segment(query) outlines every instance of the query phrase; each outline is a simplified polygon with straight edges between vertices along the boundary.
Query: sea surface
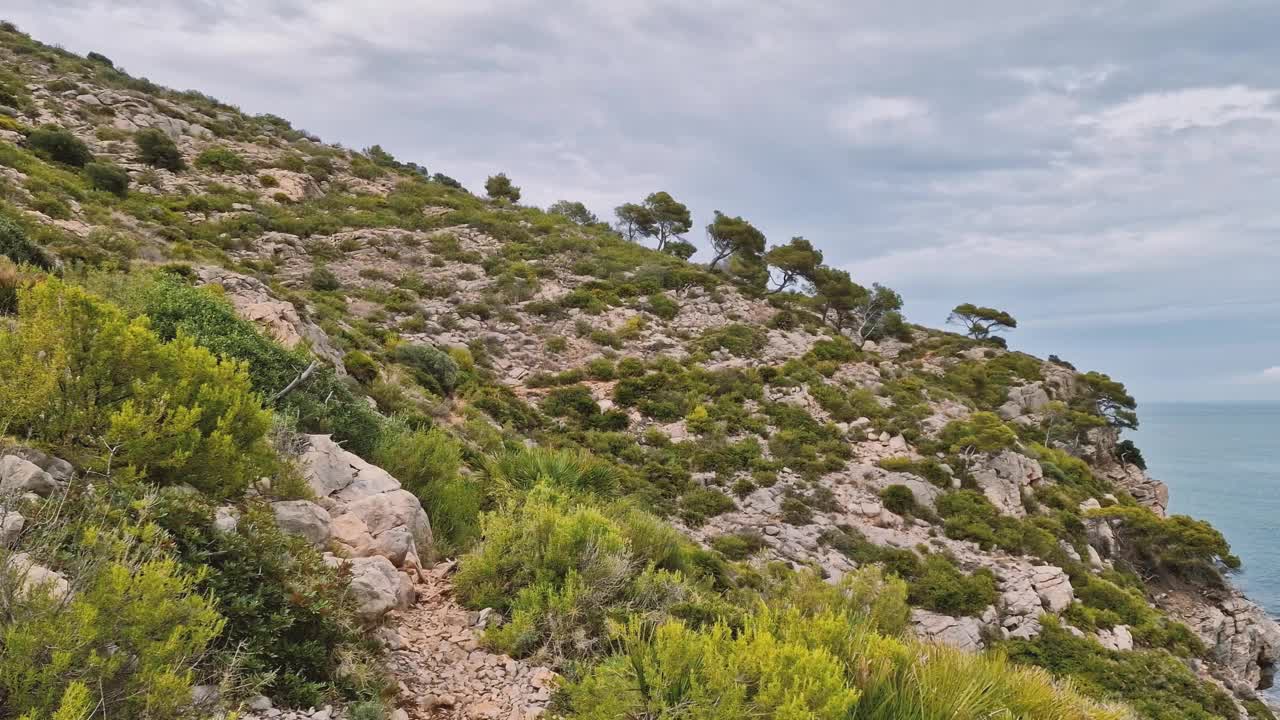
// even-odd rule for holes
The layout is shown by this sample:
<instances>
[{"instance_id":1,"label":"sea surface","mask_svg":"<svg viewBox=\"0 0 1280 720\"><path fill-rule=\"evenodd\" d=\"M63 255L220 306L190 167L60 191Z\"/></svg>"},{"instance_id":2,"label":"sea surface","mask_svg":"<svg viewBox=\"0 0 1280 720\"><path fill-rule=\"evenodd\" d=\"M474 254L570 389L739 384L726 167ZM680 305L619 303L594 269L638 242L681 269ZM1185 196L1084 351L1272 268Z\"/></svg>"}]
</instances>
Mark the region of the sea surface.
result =
<instances>
[{"instance_id":1,"label":"sea surface","mask_svg":"<svg viewBox=\"0 0 1280 720\"><path fill-rule=\"evenodd\" d=\"M1274 617L1280 617L1280 404L1147 403L1139 406L1140 427L1128 434L1142 451L1151 476L1168 484L1170 491L1169 511L1208 520L1228 538L1234 553L1243 559L1243 569L1232 577L1235 583Z\"/></svg>"}]
</instances>

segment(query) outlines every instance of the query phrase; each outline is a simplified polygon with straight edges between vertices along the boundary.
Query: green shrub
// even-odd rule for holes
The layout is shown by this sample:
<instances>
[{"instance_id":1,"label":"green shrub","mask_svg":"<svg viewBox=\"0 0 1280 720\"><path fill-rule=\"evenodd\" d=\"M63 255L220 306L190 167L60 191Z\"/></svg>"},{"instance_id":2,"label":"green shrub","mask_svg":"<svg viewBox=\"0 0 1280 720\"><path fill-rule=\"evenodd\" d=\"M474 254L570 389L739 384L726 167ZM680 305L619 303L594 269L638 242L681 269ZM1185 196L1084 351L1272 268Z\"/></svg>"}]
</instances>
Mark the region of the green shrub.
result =
<instances>
[{"instance_id":1,"label":"green shrub","mask_svg":"<svg viewBox=\"0 0 1280 720\"><path fill-rule=\"evenodd\" d=\"M1132 564L1146 572L1175 576L1192 582L1220 585L1223 580L1214 563L1221 562L1229 568L1237 568L1241 565L1239 558L1230 552L1230 547L1224 536L1207 522L1180 515L1161 518L1147 508L1132 506L1114 506L1093 511L1090 515L1118 520L1118 529L1125 558Z\"/></svg>"},{"instance_id":2,"label":"green shrub","mask_svg":"<svg viewBox=\"0 0 1280 720\"><path fill-rule=\"evenodd\" d=\"M911 603L938 612L950 615L978 615L995 602L998 594L994 575L987 568L981 568L968 575L964 574L945 556L935 554L925 558L917 575L911 579L909 594Z\"/></svg>"},{"instance_id":3,"label":"green shrub","mask_svg":"<svg viewBox=\"0 0 1280 720\"><path fill-rule=\"evenodd\" d=\"M89 180L90 186L97 190L108 192L122 198L127 197L130 181L130 177L127 171L115 164L104 162L90 162L84 168L85 176Z\"/></svg>"},{"instance_id":4,"label":"green shrub","mask_svg":"<svg viewBox=\"0 0 1280 720\"><path fill-rule=\"evenodd\" d=\"M252 505L239 518L233 532L213 528L214 507L202 499L171 491L162 494L155 507L158 522L172 534L178 553L187 564L204 568L198 587L218 599L226 624L212 646L226 663L236 664L247 677L268 680L264 690L279 702L295 706L319 705L331 698L334 685L352 691L338 670L343 660L367 652L344 576L327 566L320 554L303 539L280 531L269 507Z\"/></svg>"},{"instance_id":5,"label":"green shrub","mask_svg":"<svg viewBox=\"0 0 1280 720\"><path fill-rule=\"evenodd\" d=\"M755 357L763 350L767 342L767 333L756 326L734 323L706 331L698 341L697 347L706 352L721 350L737 357Z\"/></svg>"},{"instance_id":6,"label":"green shrub","mask_svg":"<svg viewBox=\"0 0 1280 720\"><path fill-rule=\"evenodd\" d=\"M6 256L16 264L29 264L45 270L51 268L51 263L44 251L30 240L21 226L6 216L0 215L0 255Z\"/></svg>"},{"instance_id":7,"label":"green shrub","mask_svg":"<svg viewBox=\"0 0 1280 720\"><path fill-rule=\"evenodd\" d=\"M347 353L343 358L343 364L346 372L358 381L364 384L370 383L377 378L379 372L377 363L367 353L358 350Z\"/></svg>"},{"instance_id":8,"label":"green shrub","mask_svg":"<svg viewBox=\"0 0 1280 720\"><path fill-rule=\"evenodd\" d=\"M47 159L75 167L83 167L93 159L92 154L86 144L66 129L51 125L46 125L32 130L27 137L27 142L38 154Z\"/></svg>"},{"instance_id":9,"label":"green shrub","mask_svg":"<svg viewBox=\"0 0 1280 720\"><path fill-rule=\"evenodd\" d=\"M185 169L186 164L175 142L166 134L158 129L147 128L137 132L134 138L138 151L138 159L142 162L153 167L177 172Z\"/></svg>"},{"instance_id":10,"label":"green shrub","mask_svg":"<svg viewBox=\"0 0 1280 720\"><path fill-rule=\"evenodd\" d=\"M734 533L715 536L710 542L711 547L732 560L745 560L767 546L761 534L751 531L742 531Z\"/></svg>"},{"instance_id":11,"label":"green shrub","mask_svg":"<svg viewBox=\"0 0 1280 720\"><path fill-rule=\"evenodd\" d=\"M84 703L74 699L87 693L96 714L115 717L176 717L189 705L194 667L224 625L211 600L195 589L200 576L184 572L173 559L162 556L150 557L112 531L99 527L90 527L77 553L97 556L74 581L76 590L66 598L53 595L48 586L15 596L8 593L5 622L0 631L0 692L7 710L20 714L30 712L35 716L52 716L62 707ZM0 557L0 586L13 589L23 567L10 564L14 556Z\"/></svg>"},{"instance_id":12,"label":"green shrub","mask_svg":"<svg viewBox=\"0 0 1280 720\"><path fill-rule=\"evenodd\" d=\"M173 338L183 333L218 355L245 361L255 391L266 397L273 396L299 377L312 360L303 350L288 351L264 336L249 322L238 317L231 305L208 291L189 286L181 278L162 273L141 291L140 307L151 318L151 327L163 338ZM331 434L349 450L367 458L371 452L383 422L329 367L321 366L308 380L277 404L278 408L296 416L301 432Z\"/></svg>"},{"instance_id":13,"label":"green shrub","mask_svg":"<svg viewBox=\"0 0 1280 720\"><path fill-rule=\"evenodd\" d=\"M939 435L939 441L953 453L972 451L987 453L996 453L1013 447L1017 441L1017 434L993 413L987 412L977 412L965 420L954 420L947 424Z\"/></svg>"},{"instance_id":14,"label":"green shrub","mask_svg":"<svg viewBox=\"0 0 1280 720\"><path fill-rule=\"evenodd\" d=\"M223 147L213 147L202 151L195 160L196 167L204 170L226 174L237 174L249 171L249 165L241 156L231 149Z\"/></svg>"},{"instance_id":15,"label":"green shrub","mask_svg":"<svg viewBox=\"0 0 1280 720\"><path fill-rule=\"evenodd\" d=\"M683 520L692 525L699 525L707 519L730 511L736 508L736 503L729 496L717 489L700 486L695 486L682 496L680 502L680 513Z\"/></svg>"},{"instance_id":16,"label":"green shrub","mask_svg":"<svg viewBox=\"0 0 1280 720\"><path fill-rule=\"evenodd\" d=\"M487 514L482 521L483 539L479 547L464 559L454 582L460 597L470 607L495 607L509 619L506 624L489 630L486 638L497 650L518 656L537 654L551 663L589 656L598 650L605 636L607 618L623 608L660 615L695 592L686 577L699 553L673 529L640 511L605 508L577 500L547 484L540 484L499 512ZM582 483L561 481L570 487Z\"/></svg>"},{"instance_id":17,"label":"green shrub","mask_svg":"<svg viewBox=\"0 0 1280 720\"><path fill-rule=\"evenodd\" d=\"M396 347L392 354L392 360L409 368L416 382L423 387L439 395L448 395L457 387L459 380L459 369L456 362L444 351L430 345L415 345L406 343Z\"/></svg>"},{"instance_id":18,"label":"green shrub","mask_svg":"<svg viewBox=\"0 0 1280 720\"><path fill-rule=\"evenodd\" d=\"M340 282L335 274L326 267L321 266L313 269L309 276L309 283L314 290L325 292L338 290L342 287Z\"/></svg>"},{"instance_id":19,"label":"green shrub","mask_svg":"<svg viewBox=\"0 0 1280 720\"><path fill-rule=\"evenodd\" d=\"M892 484L881 490L879 496L885 508L899 515L907 515L916 514L917 506L914 494L908 486L897 484Z\"/></svg>"},{"instance_id":20,"label":"green shrub","mask_svg":"<svg viewBox=\"0 0 1280 720\"><path fill-rule=\"evenodd\" d=\"M95 457L100 471L129 469L159 483L187 483L207 493L224 496L236 494L252 480L269 473L275 460L264 439L272 421L254 393L243 365L232 360L220 360L185 336L163 343L141 318L129 322L121 311L78 288L51 278L20 294L18 327L0 330L0 396L7 399L0 411L0 426L60 446L78 445Z\"/></svg>"},{"instance_id":21,"label":"green shrub","mask_svg":"<svg viewBox=\"0 0 1280 720\"><path fill-rule=\"evenodd\" d=\"M1200 679L1178 659L1163 651L1138 651L1119 652L1105 649L1092 638L1078 638L1070 633L1054 618L1044 617L1041 633L1035 639L1011 641L1003 645L1011 659L1017 662L1042 667L1062 677L1070 678L1080 690L1096 697L1118 700L1130 704L1140 717L1152 720L1172 720L1224 718L1237 718L1233 703L1223 691Z\"/></svg>"},{"instance_id":22,"label":"green shrub","mask_svg":"<svg viewBox=\"0 0 1280 720\"><path fill-rule=\"evenodd\" d=\"M805 581L755 607L739 624L707 623L700 628L673 622L646 624L636 619L617 630L617 653L586 673L565 682L564 700L568 717L584 720L610 720L621 717L790 720L828 718L855 720L930 720L936 718L1023 718L1039 720L1123 720L1130 715L1122 708L1097 704L1058 683L1043 670L1012 665L999 654L982 654L886 636L906 620L906 608L898 581L885 581L873 568L852 572L835 587ZM888 614L900 624L882 628L876 620Z\"/></svg>"},{"instance_id":23,"label":"green shrub","mask_svg":"<svg viewBox=\"0 0 1280 720\"><path fill-rule=\"evenodd\" d=\"M649 296L646 308L649 312L662 319L667 320L673 320L678 314L680 309L680 305L663 293L655 293Z\"/></svg>"},{"instance_id":24,"label":"green shrub","mask_svg":"<svg viewBox=\"0 0 1280 720\"><path fill-rule=\"evenodd\" d=\"M371 459L399 480L404 488L415 494L421 501L429 516L439 553L447 555L450 550L465 549L478 535L480 513L485 500L481 487L474 480L459 476L462 456L459 444L442 429L414 430L396 423L382 432Z\"/></svg>"},{"instance_id":25,"label":"green shrub","mask_svg":"<svg viewBox=\"0 0 1280 720\"><path fill-rule=\"evenodd\" d=\"M496 492L508 496L531 489L540 484L545 484L558 490L580 493L592 493L602 497L615 496L619 485L619 476L616 468L586 453L537 447L530 447L507 451L485 461L485 470Z\"/></svg>"}]
</instances>

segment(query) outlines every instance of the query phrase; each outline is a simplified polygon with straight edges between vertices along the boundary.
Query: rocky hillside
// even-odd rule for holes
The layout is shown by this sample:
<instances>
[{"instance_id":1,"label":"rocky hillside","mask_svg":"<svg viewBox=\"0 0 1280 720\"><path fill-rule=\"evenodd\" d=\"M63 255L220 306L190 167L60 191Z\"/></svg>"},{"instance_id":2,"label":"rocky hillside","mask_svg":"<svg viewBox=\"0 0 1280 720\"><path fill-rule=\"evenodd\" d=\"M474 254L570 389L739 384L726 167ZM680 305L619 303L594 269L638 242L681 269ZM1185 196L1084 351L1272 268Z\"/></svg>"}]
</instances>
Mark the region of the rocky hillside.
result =
<instances>
[{"instance_id":1,"label":"rocky hillside","mask_svg":"<svg viewBox=\"0 0 1280 720\"><path fill-rule=\"evenodd\" d=\"M1121 432L1136 422L1134 398L1108 376L1020 353L978 331L964 336L903 323L891 290L861 287L809 254L764 253L764 237L739 218L719 218L730 253L708 268L666 236L658 253L565 203L548 212L518 204L518 189L493 181L486 199L374 147L359 153L323 143L274 116L249 116L200 93L176 93L120 72L107 58L47 48L5 25L0 31L0 380L0 718L175 717L451 717L1122 718L1274 718L1257 691L1271 686L1280 628L1228 582L1235 560L1221 535L1205 523L1164 513L1168 495ZM770 287L770 267L808 281Z\"/></svg>"}]
</instances>

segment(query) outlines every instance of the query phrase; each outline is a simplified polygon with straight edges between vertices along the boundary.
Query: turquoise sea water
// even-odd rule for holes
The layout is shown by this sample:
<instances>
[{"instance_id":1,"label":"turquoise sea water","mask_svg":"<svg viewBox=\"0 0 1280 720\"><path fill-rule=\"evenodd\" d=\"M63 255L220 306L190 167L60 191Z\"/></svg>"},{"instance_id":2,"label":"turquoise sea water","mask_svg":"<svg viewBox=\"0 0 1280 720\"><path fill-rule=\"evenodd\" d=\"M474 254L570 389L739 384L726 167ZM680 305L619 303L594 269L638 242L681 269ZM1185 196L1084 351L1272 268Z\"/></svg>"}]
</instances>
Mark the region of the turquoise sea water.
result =
<instances>
[{"instance_id":1,"label":"turquoise sea water","mask_svg":"<svg viewBox=\"0 0 1280 720\"><path fill-rule=\"evenodd\" d=\"M1140 428L1129 435L1143 452L1150 475L1170 485L1170 511L1208 520L1225 535L1245 565L1233 580L1274 616L1280 616L1280 404L1230 404L1152 403L1139 406Z\"/></svg>"}]
</instances>

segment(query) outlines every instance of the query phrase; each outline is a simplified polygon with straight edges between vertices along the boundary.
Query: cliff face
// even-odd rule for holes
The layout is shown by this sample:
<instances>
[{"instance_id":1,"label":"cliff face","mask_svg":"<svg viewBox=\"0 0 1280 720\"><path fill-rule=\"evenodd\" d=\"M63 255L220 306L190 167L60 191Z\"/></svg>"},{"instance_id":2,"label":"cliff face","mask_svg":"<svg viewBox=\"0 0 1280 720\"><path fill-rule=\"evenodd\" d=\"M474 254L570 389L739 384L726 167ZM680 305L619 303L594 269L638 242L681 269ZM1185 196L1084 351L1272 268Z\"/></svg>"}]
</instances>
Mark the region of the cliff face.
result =
<instances>
[{"instance_id":1,"label":"cliff face","mask_svg":"<svg viewBox=\"0 0 1280 720\"><path fill-rule=\"evenodd\" d=\"M912 577L913 627L920 636L972 650L998 646L1028 659L1049 627L1098 642L1098 652L1174 652L1202 678L1247 701L1268 685L1280 651L1280 627L1237 591L1215 583L1217 559L1197 550L1173 560L1151 545L1154 537L1180 538L1163 523L1169 491L1140 467L1118 458L1119 429L1107 423L1091 380L1071 367L920 326L858 346L809 313L804 297L769 297L610 237L598 228L565 227L532 210L487 204L405 170L314 141L273 119L251 119L207 99L109 83L6 47L0 58L21 72L18 108L0 109L0 147L26 148L29 129L46 124L63 128L131 176L130 200L106 202L90 193L57 192L66 179L10 151L0 163L5 208L22 219L64 269L95 265L107 274L180 262L191 281L214 290L279 343L309 352L340 376L358 375L351 353L372 354L376 371L350 381L382 414L417 412L450 429L480 417L531 442L585 448L632 471L637 494L696 541L734 559L817 568L832 582L863 565L880 564ZM352 559L365 614L373 620L408 609L430 552L431 530L419 501L383 470L315 435L296 450L317 499L276 503L279 525ZM468 348L506 395L443 399L423 390L386 349L401 345ZM138 160L132 137L148 127L172 139L189 168L177 173ZM460 608L449 606L449 629L419 613L390 645L467 632ZM992 592L961 603L935 579L989 584ZM536 670L537 683L519 691L545 707L546 670ZM475 672L505 663L528 684L528 668L482 657ZM1176 639L1174 620L1185 624L1202 645ZM946 557L936 577L920 565ZM215 163L211 149L239 158Z\"/></svg>"}]
</instances>

